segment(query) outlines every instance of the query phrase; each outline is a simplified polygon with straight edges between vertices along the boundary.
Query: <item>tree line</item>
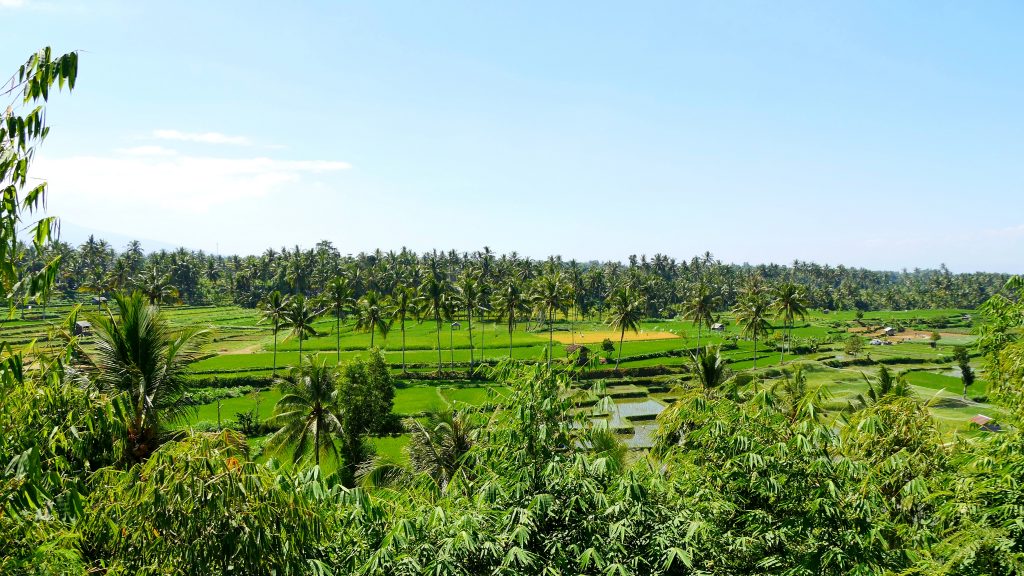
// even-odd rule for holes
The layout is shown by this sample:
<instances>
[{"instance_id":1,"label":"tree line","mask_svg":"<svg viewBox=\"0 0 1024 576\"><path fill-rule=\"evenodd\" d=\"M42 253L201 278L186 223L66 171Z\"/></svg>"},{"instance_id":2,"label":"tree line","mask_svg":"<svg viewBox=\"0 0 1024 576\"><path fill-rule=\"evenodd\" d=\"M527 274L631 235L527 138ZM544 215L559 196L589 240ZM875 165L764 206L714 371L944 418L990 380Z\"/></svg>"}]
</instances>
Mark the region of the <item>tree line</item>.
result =
<instances>
[{"instance_id":1,"label":"tree line","mask_svg":"<svg viewBox=\"0 0 1024 576\"><path fill-rule=\"evenodd\" d=\"M602 314L611 291L628 281L643 297L646 317L665 317L702 285L712 286L724 307L731 307L738 299L746 278L756 275L771 283L790 282L803 288L809 307L836 310L860 309L975 308L1000 290L1010 275L998 273L952 273L946 268L885 271L795 261L787 265L724 264L709 253L680 261L663 254L631 256L626 263L564 260L559 255L536 261L513 252L498 255L486 247L476 252L436 251L419 254L407 249L345 255L329 241L321 241L312 248L270 249L258 255L226 256L182 249L145 253L139 242L132 242L119 251L103 240L91 237L78 246L52 240L39 252L22 247L16 250L22 270L40 270L57 258L61 263L51 292L70 299L134 289L158 290L161 283L175 288L171 296L187 304L232 304L253 308L272 291L318 297L336 277L346 277L356 299L371 291L390 296L401 287L418 288L424 280L423 269L428 263L453 282L467 273L477 279L484 302L511 278L528 281L554 269L564 274L573 291L573 307L586 317Z\"/></svg>"}]
</instances>

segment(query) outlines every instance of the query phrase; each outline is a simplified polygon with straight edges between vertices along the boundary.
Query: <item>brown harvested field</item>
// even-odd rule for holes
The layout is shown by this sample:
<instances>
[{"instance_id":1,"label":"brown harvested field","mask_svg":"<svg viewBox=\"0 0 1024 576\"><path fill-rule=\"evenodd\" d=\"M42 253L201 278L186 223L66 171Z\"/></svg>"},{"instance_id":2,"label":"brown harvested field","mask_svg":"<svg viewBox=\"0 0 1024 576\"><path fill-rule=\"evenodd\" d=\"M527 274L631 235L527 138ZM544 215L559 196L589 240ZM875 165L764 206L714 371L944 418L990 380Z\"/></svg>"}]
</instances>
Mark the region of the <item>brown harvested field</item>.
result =
<instances>
[{"instance_id":1,"label":"brown harvested field","mask_svg":"<svg viewBox=\"0 0 1024 576\"><path fill-rule=\"evenodd\" d=\"M604 330L602 331L577 331L574 335L566 332L556 332L553 336L554 340L564 344L586 344L601 343L606 338L618 342L620 336L619 332L611 330ZM680 336L668 332L658 331L641 331L637 333L626 331L624 341L633 341L656 340L677 338Z\"/></svg>"}]
</instances>

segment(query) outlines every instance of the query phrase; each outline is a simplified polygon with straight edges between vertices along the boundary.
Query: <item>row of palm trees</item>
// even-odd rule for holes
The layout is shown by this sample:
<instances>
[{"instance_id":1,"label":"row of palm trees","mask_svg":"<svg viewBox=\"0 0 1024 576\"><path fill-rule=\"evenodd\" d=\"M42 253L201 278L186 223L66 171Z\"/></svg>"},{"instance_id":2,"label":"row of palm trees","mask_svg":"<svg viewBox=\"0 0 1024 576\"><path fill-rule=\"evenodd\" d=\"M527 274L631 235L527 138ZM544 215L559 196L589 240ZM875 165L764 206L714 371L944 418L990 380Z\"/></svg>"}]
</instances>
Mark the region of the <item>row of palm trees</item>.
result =
<instances>
[{"instance_id":1,"label":"row of palm trees","mask_svg":"<svg viewBox=\"0 0 1024 576\"><path fill-rule=\"evenodd\" d=\"M438 372L442 370L441 333L444 322L466 320L470 343L470 372L477 363L473 330L474 317L482 322L488 312L507 328L509 339L509 357L513 355L513 334L523 317L528 317L548 326L549 338L546 360L549 368L552 360L554 326L559 313L569 320L571 329L572 285L562 272L554 271L529 281L510 277L496 287L485 286L478 275L466 271L452 282L446 270L427 262L418 288L400 284L389 296L370 290L357 299L347 277L337 277L328 282L319 298L308 298L301 294L285 295L278 291L271 292L260 304L261 322L268 323L274 336L273 351L274 376L277 371L278 334L283 331L298 339L300 359L304 340L317 334L313 324L325 314L331 314L335 321L336 348L339 363L341 359L341 328L346 319L355 317L355 329L370 333L370 348L374 347L376 334L386 337L396 324L401 333L402 367L406 372L406 328L410 321L433 321L435 326ZM626 330L636 331L643 316L644 300L627 285L616 291L608 298L610 324L620 329L622 338ZM481 333L481 348L486 347Z\"/></svg>"},{"instance_id":2,"label":"row of palm trees","mask_svg":"<svg viewBox=\"0 0 1024 576\"><path fill-rule=\"evenodd\" d=\"M791 282L782 282L773 286L766 284L760 276L754 274L748 278L731 310L740 329L742 336L753 340L754 348L753 364L756 369L758 340L773 329L770 319L782 320L785 332L785 337L781 352L780 362L784 363L787 347L791 350L794 321L806 318L808 303L803 288ZM715 322L715 312L720 309L723 302L713 286L701 279L696 285L690 296L681 304L679 309L682 316L697 325L697 348L700 349L702 329L710 329Z\"/></svg>"},{"instance_id":3,"label":"row of palm trees","mask_svg":"<svg viewBox=\"0 0 1024 576\"><path fill-rule=\"evenodd\" d=\"M370 348L374 347L376 334L386 337L396 324L401 333L402 370L406 372L406 329L410 321L432 321L435 325L438 373L443 367L441 334L444 323L465 319L469 334L471 373L477 362L473 329L474 318L483 323L487 313L505 325L508 334L509 357L513 357L513 334L523 317L547 326L549 338L545 361L549 369L553 358L555 321L560 315L568 321L572 333L573 282L557 269L528 280L509 277L496 286L487 285L479 275L467 271L452 281L447 271L429 258L421 271L419 287L398 285L389 296L372 290L355 299L349 279L343 276L332 279L318 298L272 292L260 305L263 321L270 323L274 338L274 373L276 377L278 334L282 329L298 339L300 358L304 339L318 334L312 325L324 314L331 314L335 320L336 350L341 361L341 325L350 317L355 317L355 329L370 333ZM731 310L744 338L753 339L755 368L759 341L772 330L771 319L783 321L785 336L780 359L784 364L787 347L791 350L792 332L796 320L805 318L808 304L802 288L789 281L770 286L755 274L745 284ZM622 345L626 331L637 332L645 316L646 303L643 293L627 281L610 293L605 302L607 323L620 333L616 368L621 360ZM697 326L697 349L701 347L703 331L711 328L722 305L721 295L711 283L701 279L677 310ZM485 347L482 332L480 347Z\"/></svg>"}]
</instances>

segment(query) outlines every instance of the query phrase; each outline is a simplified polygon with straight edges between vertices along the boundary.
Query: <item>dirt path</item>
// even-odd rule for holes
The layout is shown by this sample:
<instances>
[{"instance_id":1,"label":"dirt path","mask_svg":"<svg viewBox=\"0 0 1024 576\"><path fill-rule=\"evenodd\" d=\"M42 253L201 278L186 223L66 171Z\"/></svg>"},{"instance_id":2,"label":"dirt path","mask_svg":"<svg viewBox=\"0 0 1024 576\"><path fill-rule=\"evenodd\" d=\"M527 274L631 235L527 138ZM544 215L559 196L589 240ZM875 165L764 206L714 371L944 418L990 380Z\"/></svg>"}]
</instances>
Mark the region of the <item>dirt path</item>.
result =
<instances>
[{"instance_id":1,"label":"dirt path","mask_svg":"<svg viewBox=\"0 0 1024 576\"><path fill-rule=\"evenodd\" d=\"M262 351L262 343L254 343L254 344L233 350L224 348L218 350L218 353L227 355L240 354L250 354Z\"/></svg>"}]
</instances>

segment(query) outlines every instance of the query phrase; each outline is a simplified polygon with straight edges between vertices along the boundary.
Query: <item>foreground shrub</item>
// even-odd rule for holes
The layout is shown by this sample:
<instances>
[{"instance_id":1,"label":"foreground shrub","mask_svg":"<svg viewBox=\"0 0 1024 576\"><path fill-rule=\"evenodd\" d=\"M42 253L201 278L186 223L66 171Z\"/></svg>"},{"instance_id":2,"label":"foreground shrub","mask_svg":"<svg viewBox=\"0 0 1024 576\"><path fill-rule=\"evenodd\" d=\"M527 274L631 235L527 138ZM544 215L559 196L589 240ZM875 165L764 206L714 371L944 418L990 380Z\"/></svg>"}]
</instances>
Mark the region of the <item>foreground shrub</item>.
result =
<instances>
[{"instance_id":1,"label":"foreground shrub","mask_svg":"<svg viewBox=\"0 0 1024 576\"><path fill-rule=\"evenodd\" d=\"M225 433L217 435L194 435L181 442L171 442L158 449L149 460L126 471L106 469L93 476L93 507L84 528L87 555L105 559L117 570L133 574L304 574L315 564L315 556L325 531L313 501L301 492L302 483L273 467L249 462L243 437Z\"/></svg>"}]
</instances>

